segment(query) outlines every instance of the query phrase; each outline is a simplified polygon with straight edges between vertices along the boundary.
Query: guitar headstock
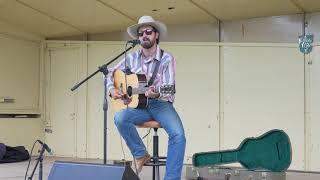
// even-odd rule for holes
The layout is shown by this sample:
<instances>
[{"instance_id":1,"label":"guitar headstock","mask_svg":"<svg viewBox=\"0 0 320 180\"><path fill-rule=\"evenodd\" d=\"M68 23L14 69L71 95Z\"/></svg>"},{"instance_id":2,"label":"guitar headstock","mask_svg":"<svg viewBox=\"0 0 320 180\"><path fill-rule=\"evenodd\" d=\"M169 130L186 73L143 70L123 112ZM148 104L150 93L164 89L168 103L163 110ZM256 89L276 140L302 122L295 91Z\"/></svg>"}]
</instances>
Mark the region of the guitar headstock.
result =
<instances>
[{"instance_id":1,"label":"guitar headstock","mask_svg":"<svg viewBox=\"0 0 320 180\"><path fill-rule=\"evenodd\" d=\"M163 85L159 87L158 92L164 94L175 94L176 90L175 89L175 85Z\"/></svg>"}]
</instances>

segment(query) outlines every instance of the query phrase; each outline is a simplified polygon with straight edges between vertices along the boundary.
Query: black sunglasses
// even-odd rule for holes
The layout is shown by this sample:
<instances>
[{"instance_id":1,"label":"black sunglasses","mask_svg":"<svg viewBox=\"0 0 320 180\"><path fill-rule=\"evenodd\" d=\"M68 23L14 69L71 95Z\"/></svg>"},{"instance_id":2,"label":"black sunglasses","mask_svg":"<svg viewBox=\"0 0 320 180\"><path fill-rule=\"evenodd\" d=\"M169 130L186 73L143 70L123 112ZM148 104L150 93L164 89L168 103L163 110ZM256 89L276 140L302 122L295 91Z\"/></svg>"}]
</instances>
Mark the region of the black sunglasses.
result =
<instances>
[{"instance_id":1,"label":"black sunglasses","mask_svg":"<svg viewBox=\"0 0 320 180\"><path fill-rule=\"evenodd\" d=\"M151 35L154 31L155 30L147 29L146 30L139 32L138 31L138 35L139 37L143 36L144 33L146 33L146 35Z\"/></svg>"}]
</instances>

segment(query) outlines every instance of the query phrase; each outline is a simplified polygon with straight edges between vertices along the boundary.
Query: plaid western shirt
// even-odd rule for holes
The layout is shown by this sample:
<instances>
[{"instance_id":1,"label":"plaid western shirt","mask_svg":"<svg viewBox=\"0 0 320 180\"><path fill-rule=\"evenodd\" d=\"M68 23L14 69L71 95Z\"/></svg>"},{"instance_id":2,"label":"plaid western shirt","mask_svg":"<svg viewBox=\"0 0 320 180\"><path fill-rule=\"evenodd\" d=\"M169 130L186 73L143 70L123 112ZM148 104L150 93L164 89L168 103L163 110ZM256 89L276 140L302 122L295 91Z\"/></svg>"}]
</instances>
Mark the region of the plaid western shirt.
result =
<instances>
[{"instance_id":1,"label":"plaid western shirt","mask_svg":"<svg viewBox=\"0 0 320 180\"><path fill-rule=\"evenodd\" d=\"M158 45L155 56L149 59L145 59L142 53L142 48L136 51L128 54L126 58L126 65L131 72L137 74L142 74L146 75L148 81L152 76L156 63L156 61L160 61L158 72L156 76L152 85L158 87L164 85L175 85L176 63L175 58L169 53L165 51L163 53L162 58L160 58L161 54L161 50ZM113 67L109 69L109 73L106 78L107 78L106 84L108 91L114 87L113 78L113 72L118 69L125 70L125 59L123 58L120 62ZM174 94L160 94L160 99L171 102L174 102Z\"/></svg>"}]
</instances>

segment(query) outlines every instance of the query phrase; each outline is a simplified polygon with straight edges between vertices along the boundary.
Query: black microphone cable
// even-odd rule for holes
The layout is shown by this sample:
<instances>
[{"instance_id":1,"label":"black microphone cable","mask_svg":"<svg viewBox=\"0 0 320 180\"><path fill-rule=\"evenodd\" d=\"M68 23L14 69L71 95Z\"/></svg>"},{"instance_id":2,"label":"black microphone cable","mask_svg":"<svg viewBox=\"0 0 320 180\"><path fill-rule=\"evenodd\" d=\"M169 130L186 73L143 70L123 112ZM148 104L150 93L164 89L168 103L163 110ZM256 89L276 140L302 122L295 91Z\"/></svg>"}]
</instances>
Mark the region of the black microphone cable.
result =
<instances>
[{"instance_id":1,"label":"black microphone cable","mask_svg":"<svg viewBox=\"0 0 320 180\"><path fill-rule=\"evenodd\" d=\"M27 175L29 168L30 164L33 151L34 148L36 143L39 141L37 139L33 144L30 154L30 156L27 167L24 178L24 180L26 180Z\"/></svg>"}]
</instances>

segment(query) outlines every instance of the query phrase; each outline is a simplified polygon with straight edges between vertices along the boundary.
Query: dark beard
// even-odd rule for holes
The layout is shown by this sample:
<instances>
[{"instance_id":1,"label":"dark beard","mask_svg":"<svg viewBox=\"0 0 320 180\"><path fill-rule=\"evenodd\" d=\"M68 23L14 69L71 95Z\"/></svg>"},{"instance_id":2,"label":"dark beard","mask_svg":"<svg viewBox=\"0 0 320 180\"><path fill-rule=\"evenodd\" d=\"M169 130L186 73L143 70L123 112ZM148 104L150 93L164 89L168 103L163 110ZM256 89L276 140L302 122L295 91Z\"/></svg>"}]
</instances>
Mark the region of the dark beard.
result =
<instances>
[{"instance_id":1,"label":"dark beard","mask_svg":"<svg viewBox=\"0 0 320 180\"><path fill-rule=\"evenodd\" d=\"M142 41L144 42L140 45L145 49L149 49L154 46L155 42L154 40L153 42L149 40L147 41Z\"/></svg>"}]
</instances>

